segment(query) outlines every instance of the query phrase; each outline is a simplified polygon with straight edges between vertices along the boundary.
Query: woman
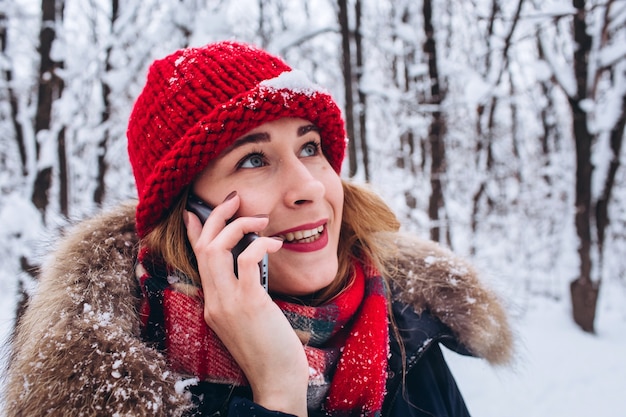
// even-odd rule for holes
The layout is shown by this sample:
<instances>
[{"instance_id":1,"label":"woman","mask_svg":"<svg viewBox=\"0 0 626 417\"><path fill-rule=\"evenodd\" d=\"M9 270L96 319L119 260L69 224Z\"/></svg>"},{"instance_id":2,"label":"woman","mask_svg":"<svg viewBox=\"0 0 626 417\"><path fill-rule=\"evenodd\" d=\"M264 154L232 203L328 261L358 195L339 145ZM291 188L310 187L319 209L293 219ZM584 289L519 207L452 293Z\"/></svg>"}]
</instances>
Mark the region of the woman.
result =
<instances>
[{"instance_id":1,"label":"woman","mask_svg":"<svg viewBox=\"0 0 626 417\"><path fill-rule=\"evenodd\" d=\"M345 144L342 116L332 97L276 57L251 46L234 42L224 42L179 51L153 64L128 124L129 153L140 200L80 224L63 242L43 271L38 290L17 328L6 386L7 415L207 415L248 416L310 415L463 416L469 415L438 344L500 364L510 359L512 340L506 317L494 294L480 286L473 269L434 244L399 234L397 220L381 199L366 189L339 179ZM234 260L232 249L249 232L258 235ZM199 218L189 199L196 199L213 209L207 219ZM260 263L268 253L269 293L260 283Z\"/></svg>"}]
</instances>

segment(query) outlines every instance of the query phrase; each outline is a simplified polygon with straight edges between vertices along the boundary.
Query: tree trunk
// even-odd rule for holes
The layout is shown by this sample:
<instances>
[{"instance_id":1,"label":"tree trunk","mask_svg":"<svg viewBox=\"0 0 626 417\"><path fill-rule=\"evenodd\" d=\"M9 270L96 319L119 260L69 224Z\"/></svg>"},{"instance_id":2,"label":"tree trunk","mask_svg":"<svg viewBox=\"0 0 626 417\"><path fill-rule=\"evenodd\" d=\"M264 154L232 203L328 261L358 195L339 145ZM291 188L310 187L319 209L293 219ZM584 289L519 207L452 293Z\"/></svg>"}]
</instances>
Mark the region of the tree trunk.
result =
<instances>
[{"instance_id":1,"label":"tree trunk","mask_svg":"<svg viewBox=\"0 0 626 417\"><path fill-rule=\"evenodd\" d=\"M359 108L359 139L362 156L365 181L370 181L369 158L369 150L367 138L367 129L366 125L367 117L367 99L366 95L361 87L361 81L364 70L363 46L361 28L362 6L361 0L356 0L355 7L356 22L355 35L356 62L357 70L357 88Z\"/></svg>"},{"instance_id":2,"label":"tree trunk","mask_svg":"<svg viewBox=\"0 0 626 417\"><path fill-rule=\"evenodd\" d=\"M585 331L591 333L595 333L594 326L595 314L599 289L599 285L596 284L589 280L580 278L570 282L570 288L573 310L573 320Z\"/></svg>"},{"instance_id":3,"label":"tree trunk","mask_svg":"<svg viewBox=\"0 0 626 417\"><path fill-rule=\"evenodd\" d=\"M576 155L575 225L579 241L578 251L580 264L579 277L571 283L571 292L574 321L585 331L594 332L595 309L600 281L594 282L592 278L592 240L591 231L594 214L592 207L592 172L593 168L591 156L593 137L588 128L587 113L581 108L580 103L587 98L588 63L592 43L590 37L587 33L585 4L585 0L574 0L573 3L578 12L574 16L574 38L576 45L574 56L574 69L577 86L577 97L570 97L569 101L573 117L573 130L575 142Z\"/></svg>"},{"instance_id":4,"label":"tree trunk","mask_svg":"<svg viewBox=\"0 0 626 417\"><path fill-rule=\"evenodd\" d=\"M4 67L3 74L7 87L7 94L10 110L11 123L13 127L16 142L19 154L21 167L21 173L24 178L28 175L28 160L23 127L18 118L19 109L18 106L18 98L15 93L12 86L13 80L13 73L11 68L11 64L7 62ZM0 12L0 51L4 57L6 55L8 38L7 31L9 22L7 16L4 12Z\"/></svg>"},{"instance_id":5,"label":"tree trunk","mask_svg":"<svg viewBox=\"0 0 626 417\"><path fill-rule=\"evenodd\" d=\"M595 215L600 261L602 263L604 251L605 233L610 221L609 216L609 204L613 191L616 177L620 164L620 157L626 123L626 95L622 99L622 107L619 119L611 131L609 139L612 153L612 157L600 197L595 206Z\"/></svg>"},{"instance_id":6,"label":"tree trunk","mask_svg":"<svg viewBox=\"0 0 626 417\"><path fill-rule=\"evenodd\" d=\"M31 200L34 206L40 211L44 224L49 205L49 192L52 187L54 175L54 167L47 163L39 163L42 156L42 142L54 140L59 167L59 208L63 214L68 215L68 177L67 170L68 164L65 143L65 129L60 127L55 138L51 132L54 101L60 98L64 87L64 83L57 73L57 69L62 68L62 63L54 61L51 56L52 46L56 36L55 29L63 13L63 0L41 0L42 19L39 40L40 65L39 72L39 82L36 111L34 124L36 137L35 144L35 154L38 165L32 189ZM18 302L16 312L16 322L20 319L29 298L24 277L19 277L18 282ZM27 274L36 278L37 265L32 264L26 257L22 257L20 261L22 270Z\"/></svg>"},{"instance_id":7,"label":"tree trunk","mask_svg":"<svg viewBox=\"0 0 626 417\"><path fill-rule=\"evenodd\" d=\"M65 133L66 131L65 127L62 127L57 136L57 153L59 173L58 172L59 180L59 209L61 214L66 217L69 217L69 175L68 171L69 163L67 156L66 137Z\"/></svg>"},{"instance_id":8,"label":"tree trunk","mask_svg":"<svg viewBox=\"0 0 626 417\"><path fill-rule=\"evenodd\" d=\"M353 93L353 80L351 50L351 33L349 25L348 10L347 0L338 0L339 12L338 16L342 39L342 64L344 80L345 116L346 132L349 139L348 146L349 171L348 176L353 177L357 173L357 151L355 141L354 106Z\"/></svg>"},{"instance_id":9,"label":"tree trunk","mask_svg":"<svg viewBox=\"0 0 626 417\"><path fill-rule=\"evenodd\" d=\"M433 9L431 0L424 0L423 6L424 28L426 38L424 48L428 62L430 85L430 96L429 101L437 110L433 112L432 119L429 126L428 141L430 145L431 159L430 179L431 189L428 212L432 225L430 232L431 239L438 242L442 242L441 227L445 221L444 206L444 196L442 179L446 170L445 137L445 118L440 109L443 101L444 92L441 87L437 61L437 49L435 39L434 26L432 22ZM448 234L445 243L450 244Z\"/></svg>"},{"instance_id":10,"label":"tree trunk","mask_svg":"<svg viewBox=\"0 0 626 417\"><path fill-rule=\"evenodd\" d=\"M108 168L108 164L106 160L107 155L108 143L110 136L110 128L106 127L103 132L103 135L98 144L99 151L98 154L96 182L96 186L93 199L96 204L101 205L104 201L106 189L106 185L105 181ZM107 127L112 112L111 105L111 89L104 76L101 83L102 91L103 110L101 114L101 124ZM111 32L113 35L115 23L119 15L119 0L111 0ZM111 58L112 46L108 46L106 50L105 61L105 73L109 73L112 69Z\"/></svg>"},{"instance_id":11,"label":"tree trunk","mask_svg":"<svg viewBox=\"0 0 626 417\"><path fill-rule=\"evenodd\" d=\"M57 73L57 69L62 67L62 63L54 61L51 56L52 46L56 36L55 29L62 13L63 5L61 1L58 5L56 0L42 0L41 6L42 10L42 23L39 40L40 63L39 76L39 83L36 114L35 119L35 132L38 136L41 132L50 131L52 124L52 114L53 102L61 96L64 87L64 83ZM38 168L32 193L33 204L39 209L45 222L47 208L49 204L49 191L52 185L53 169L49 166L43 165ZM61 130L58 138L54 138L50 135L41 140L61 140L57 145L58 156L65 153L63 132ZM39 161L42 147L38 139L36 143L36 156ZM68 196L61 195L61 206L63 210L63 202ZM63 178L60 183L67 183L67 178ZM66 174L65 166L60 174ZM61 189L62 193L67 193L67 189Z\"/></svg>"},{"instance_id":12,"label":"tree trunk","mask_svg":"<svg viewBox=\"0 0 626 417\"><path fill-rule=\"evenodd\" d=\"M475 127L477 140L475 151L475 159L477 168L484 173L490 173L493 165L492 139L493 116L495 107L498 103L496 98L493 96L491 100L478 103L476 110L476 123ZM499 0L491 0L490 12L487 24L487 30L485 36L485 42L487 50L484 56L483 75L486 79L492 69L492 54L495 53L492 44L496 23L497 16L500 11ZM471 227L472 235L476 235L478 231L480 220L480 212L483 199L486 199L488 206L491 207L492 203L487 191L487 186L488 176L486 175L479 182L476 191L472 197ZM470 247L470 253L475 256L476 250L476 245L473 240ZM486 117L488 119L484 127L485 121Z\"/></svg>"}]
</instances>

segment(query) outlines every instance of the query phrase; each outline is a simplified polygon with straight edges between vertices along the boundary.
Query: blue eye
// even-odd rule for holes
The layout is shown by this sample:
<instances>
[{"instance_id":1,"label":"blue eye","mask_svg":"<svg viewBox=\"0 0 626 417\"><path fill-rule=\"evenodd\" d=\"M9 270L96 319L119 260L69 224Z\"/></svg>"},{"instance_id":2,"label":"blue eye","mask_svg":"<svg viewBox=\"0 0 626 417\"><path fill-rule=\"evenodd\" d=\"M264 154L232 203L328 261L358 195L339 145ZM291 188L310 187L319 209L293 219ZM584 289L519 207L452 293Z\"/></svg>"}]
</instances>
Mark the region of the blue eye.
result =
<instances>
[{"instance_id":1,"label":"blue eye","mask_svg":"<svg viewBox=\"0 0 626 417\"><path fill-rule=\"evenodd\" d=\"M259 152L255 152L248 155L242 159L238 165L239 168L256 168L264 166L265 162L265 155Z\"/></svg>"},{"instance_id":2,"label":"blue eye","mask_svg":"<svg viewBox=\"0 0 626 417\"><path fill-rule=\"evenodd\" d=\"M318 154L320 150L320 146L319 142L308 142L302 149L301 154L303 157L307 157L314 156Z\"/></svg>"}]
</instances>

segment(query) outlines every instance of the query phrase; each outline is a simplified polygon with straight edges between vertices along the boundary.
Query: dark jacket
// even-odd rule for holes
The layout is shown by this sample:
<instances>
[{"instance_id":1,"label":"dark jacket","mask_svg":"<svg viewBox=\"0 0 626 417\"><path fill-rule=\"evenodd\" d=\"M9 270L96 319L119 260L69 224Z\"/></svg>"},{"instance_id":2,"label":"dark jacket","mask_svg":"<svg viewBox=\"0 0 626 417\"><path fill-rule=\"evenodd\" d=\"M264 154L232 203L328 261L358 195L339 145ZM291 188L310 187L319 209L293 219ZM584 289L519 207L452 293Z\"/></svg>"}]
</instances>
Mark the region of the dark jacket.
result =
<instances>
[{"instance_id":1,"label":"dark jacket","mask_svg":"<svg viewBox=\"0 0 626 417\"><path fill-rule=\"evenodd\" d=\"M180 382L189 377L172 371L164 354L142 340L140 315L141 295L135 272L138 244L134 221L135 205L129 204L79 224L62 239L42 269L38 287L16 329L2 386L6 417L42 415L42 409L50 416L185 416L199 409ZM385 416L459 416L466 412L461 397L442 357L438 342L464 346L475 355L495 364L506 362L512 355L512 336L506 316L497 296L482 285L475 271L465 262L434 243L409 236L396 235L397 255L391 261L398 272L391 280L395 319L405 346L407 363L406 384L402 384L402 369L397 340L392 340L388 392L384 407ZM230 405L230 416L249 415L250 407L255 407L256 416L281 414L264 412L245 398L250 394L227 387L204 390L201 386L189 388L193 392L204 391L205 404ZM229 402L218 402L231 397Z\"/></svg>"},{"instance_id":2,"label":"dark jacket","mask_svg":"<svg viewBox=\"0 0 626 417\"><path fill-rule=\"evenodd\" d=\"M393 305L394 318L404 345L406 378L403 382L402 356L399 341L393 336L391 342L391 356L389 362L390 373L387 383L387 394L383 407L382 415L393 417L461 417L469 415L462 396L442 354L440 343L463 355L472 355L469 351L457 341L451 330L426 311L419 315L410 307L396 301Z\"/></svg>"}]
</instances>

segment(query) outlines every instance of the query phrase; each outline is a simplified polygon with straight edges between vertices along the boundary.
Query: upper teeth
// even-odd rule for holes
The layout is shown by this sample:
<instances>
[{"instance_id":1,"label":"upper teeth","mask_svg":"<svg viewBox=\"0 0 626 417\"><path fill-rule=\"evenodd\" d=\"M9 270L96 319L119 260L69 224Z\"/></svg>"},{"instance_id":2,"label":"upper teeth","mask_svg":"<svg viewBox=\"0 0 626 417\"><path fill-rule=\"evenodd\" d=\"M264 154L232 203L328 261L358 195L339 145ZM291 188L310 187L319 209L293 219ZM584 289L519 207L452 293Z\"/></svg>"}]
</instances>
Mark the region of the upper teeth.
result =
<instances>
[{"instance_id":1,"label":"upper teeth","mask_svg":"<svg viewBox=\"0 0 626 417\"><path fill-rule=\"evenodd\" d=\"M286 241L292 241L297 240L306 239L319 234L324 230L324 226L322 225L316 228L308 230L303 230L292 232L287 233L283 236Z\"/></svg>"}]
</instances>

